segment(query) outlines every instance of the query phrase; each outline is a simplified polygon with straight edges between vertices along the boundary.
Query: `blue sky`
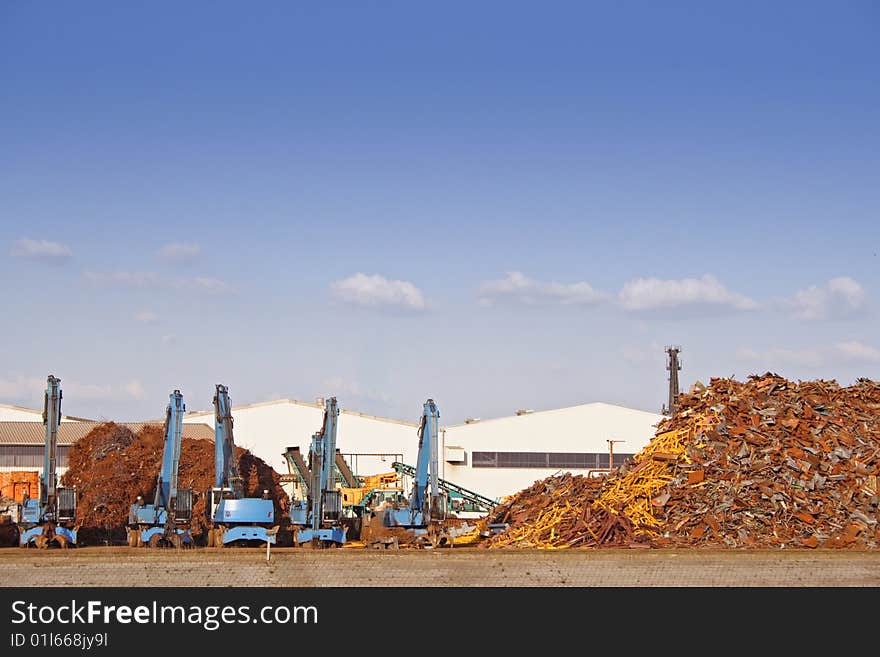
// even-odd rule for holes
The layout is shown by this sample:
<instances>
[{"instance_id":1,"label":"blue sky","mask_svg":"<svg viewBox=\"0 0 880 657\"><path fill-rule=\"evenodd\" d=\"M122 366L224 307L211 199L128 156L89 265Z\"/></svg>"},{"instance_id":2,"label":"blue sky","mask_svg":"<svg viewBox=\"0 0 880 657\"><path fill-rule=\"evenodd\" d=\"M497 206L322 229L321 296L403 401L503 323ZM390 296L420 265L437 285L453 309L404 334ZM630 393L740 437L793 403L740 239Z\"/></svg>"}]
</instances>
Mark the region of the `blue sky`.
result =
<instances>
[{"instance_id":1,"label":"blue sky","mask_svg":"<svg viewBox=\"0 0 880 657\"><path fill-rule=\"evenodd\" d=\"M4 303L0 402L37 407L49 372L61 377L68 413L122 420L162 416L170 390L180 388L190 410L209 408L215 382L228 384L233 403L336 395L344 408L415 420L426 397L436 398L446 423L599 400L658 411L665 398L664 344L682 345L682 383L771 370L796 379L878 377L880 333L876 310L880 243L879 10L873 2L709 3L467 2L201 3L155 2L139 7L110 2L41 5L11 0L0 5L0 270Z\"/></svg>"}]
</instances>

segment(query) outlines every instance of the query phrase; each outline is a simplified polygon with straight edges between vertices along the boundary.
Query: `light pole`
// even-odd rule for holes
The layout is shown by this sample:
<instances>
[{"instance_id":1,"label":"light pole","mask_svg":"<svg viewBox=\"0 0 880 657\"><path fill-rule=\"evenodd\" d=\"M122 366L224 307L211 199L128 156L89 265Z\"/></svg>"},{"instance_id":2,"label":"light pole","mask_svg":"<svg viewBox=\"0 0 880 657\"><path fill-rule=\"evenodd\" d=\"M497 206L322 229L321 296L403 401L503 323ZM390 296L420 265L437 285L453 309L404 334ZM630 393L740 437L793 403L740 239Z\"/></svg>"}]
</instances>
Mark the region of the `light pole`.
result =
<instances>
[{"instance_id":1,"label":"light pole","mask_svg":"<svg viewBox=\"0 0 880 657\"><path fill-rule=\"evenodd\" d=\"M614 454L613 447L614 443L619 443L626 442L625 440L621 440L607 439L609 447L609 474L614 470L613 457L613 452Z\"/></svg>"}]
</instances>

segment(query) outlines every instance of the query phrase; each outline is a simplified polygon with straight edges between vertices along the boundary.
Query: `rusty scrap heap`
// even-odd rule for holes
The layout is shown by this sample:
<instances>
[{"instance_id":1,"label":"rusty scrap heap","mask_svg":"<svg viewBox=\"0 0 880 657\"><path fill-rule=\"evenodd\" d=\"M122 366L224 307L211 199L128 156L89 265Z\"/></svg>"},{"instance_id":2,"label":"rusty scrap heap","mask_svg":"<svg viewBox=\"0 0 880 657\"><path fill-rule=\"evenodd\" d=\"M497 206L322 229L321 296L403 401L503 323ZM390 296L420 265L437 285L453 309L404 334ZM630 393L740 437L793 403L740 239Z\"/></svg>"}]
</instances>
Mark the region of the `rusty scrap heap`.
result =
<instances>
[{"instance_id":1,"label":"rusty scrap heap","mask_svg":"<svg viewBox=\"0 0 880 657\"><path fill-rule=\"evenodd\" d=\"M126 538L125 527L130 506L139 494L149 501L153 499L162 456L164 434L162 425L147 425L137 435L123 425L108 422L98 426L71 447L69 468L62 478L65 485L76 485L79 500L77 523L82 525L79 534L81 544L124 543ZM181 447L179 480L183 486L193 486L194 494L192 533L195 537L205 532L205 493L214 483L214 446L212 441L184 438ZM246 450L236 448L246 494L258 497L265 488L275 503L276 519L288 514L289 500L280 485L280 476L266 463Z\"/></svg>"},{"instance_id":2,"label":"rusty scrap heap","mask_svg":"<svg viewBox=\"0 0 880 657\"><path fill-rule=\"evenodd\" d=\"M485 547L534 547L554 549L573 547L845 548L872 549L880 547L878 475L880 471L880 384L863 378L848 388L826 380L794 383L770 372L741 382L725 378L713 378L708 387L698 386L681 396L677 414L661 422L653 440L624 469L596 480L568 474L542 480L495 509L488 520L509 523L509 529L486 540Z\"/></svg>"}]
</instances>

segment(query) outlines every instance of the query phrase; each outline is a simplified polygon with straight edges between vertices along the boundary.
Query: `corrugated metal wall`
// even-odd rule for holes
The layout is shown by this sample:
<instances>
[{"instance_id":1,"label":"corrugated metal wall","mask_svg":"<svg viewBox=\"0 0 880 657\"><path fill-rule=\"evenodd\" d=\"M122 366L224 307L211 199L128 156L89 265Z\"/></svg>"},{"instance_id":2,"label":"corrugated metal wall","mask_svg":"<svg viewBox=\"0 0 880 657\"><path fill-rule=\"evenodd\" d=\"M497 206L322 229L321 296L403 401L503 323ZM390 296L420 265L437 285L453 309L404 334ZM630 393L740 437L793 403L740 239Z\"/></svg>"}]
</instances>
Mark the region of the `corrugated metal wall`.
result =
<instances>
[{"instance_id":1,"label":"corrugated metal wall","mask_svg":"<svg viewBox=\"0 0 880 657\"><path fill-rule=\"evenodd\" d=\"M42 468L44 456L44 445L0 445L0 468ZM56 468L67 468L68 462L69 447L58 445Z\"/></svg>"}]
</instances>

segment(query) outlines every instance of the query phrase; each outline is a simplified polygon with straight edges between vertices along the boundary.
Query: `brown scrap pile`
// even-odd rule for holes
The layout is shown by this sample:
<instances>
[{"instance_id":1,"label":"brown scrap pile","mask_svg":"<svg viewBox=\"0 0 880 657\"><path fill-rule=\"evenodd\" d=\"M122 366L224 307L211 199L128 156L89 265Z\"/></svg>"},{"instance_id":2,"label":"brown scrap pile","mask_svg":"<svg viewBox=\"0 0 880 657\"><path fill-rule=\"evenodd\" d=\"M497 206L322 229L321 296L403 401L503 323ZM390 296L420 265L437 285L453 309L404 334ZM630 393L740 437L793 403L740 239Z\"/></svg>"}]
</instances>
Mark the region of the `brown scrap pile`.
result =
<instances>
[{"instance_id":1,"label":"brown scrap pile","mask_svg":"<svg viewBox=\"0 0 880 657\"><path fill-rule=\"evenodd\" d=\"M0 495L0 547L10 547L17 546L19 534L17 525L13 521L13 517L17 517L17 513L12 512L14 508L18 504L14 499Z\"/></svg>"},{"instance_id":2,"label":"brown scrap pile","mask_svg":"<svg viewBox=\"0 0 880 657\"><path fill-rule=\"evenodd\" d=\"M593 503L601 491L602 479L566 473L535 482L531 487L520 492L494 509L489 523L506 523L511 525L506 532L492 537L480 546L487 547L545 547L550 548L569 547L568 542L579 542L583 540L587 522L592 519Z\"/></svg>"},{"instance_id":3,"label":"brown scrap pile","mask_svg":"<svg viewBox=\"0 0 880 657\"><path fill-rule=\"evenodd\" d=\"M492 512L492 522L510 522L510 529L487 540L487 547L564 547L683 546L746 548L816 547L870 549L880 547L878 475L880 471L880 384L863 378L849 388L824 380L794 383L769 372L741 382L725 378L712 379L709 387L698 386L680 398L679 412L660 423L655 437L624 471L595 482L601 490L587 489L581 478L568 475L543 480Z\"/></svg>"},{"instance_id":4,"label":"brown scrap pile","mask_svg":"<svg viewBox=\"0 0 880 657\"><path fill-rule=\"evenodd\" d=\"M161 425L148 425L137 435L124 426L109 422L98 426L71 447L69 457L69 468L61 480L64 485L76 485L78 493L77 523L81 525L78 536L79 545L95 545L103 542L124 543L126 539L125 527L130 506L140 494L148 502L152 502L162 458L164 433ZM205 492L214 484L214 446L212 441L184 438L182 442L179 472L179 486L193 488L194 496L192 532L197 537L205 531ZM236 448L246 496L259 496L265 488L274 502L277 520L287 515L289 500L280 485L280 476L266 463L242 448Z\"/></svg>"},{"instance_id":5,"label":"brown scrap pile","mask_svg":"<svg viewBox=\"0 0 880 657\"><path fill-rule=\"evenodd\" d=\"M539 481L490 513L490 523L506 523L510 526L505 532L493 536L485 543L484 547L535 547L545 549L560 549L572 547L646 547L650 529L659 524L652 511L650 501L655 491L669 483L673 478L668 471L668 464L685 450L677 431L659 435L634 459L635 465L619 476L594 478L566 474Z\"/></svg>"},{"instance_id":6,"label":"brown scrap pile","mask_svg":"<svg viewBox=\"0 0 880 657\"><path fill-rule=\"evenodd\" d=\"M880 384L863 378L849 388L824 380L794 383L769 372L742 383L727 379L713 379L709 388L685 396L679 413L662 424L660 430L686 429L697 416L711 418L710 426L694 435L687 447L686 461L678 464L679 472L662 507L667 532L657 540L658 544L742 547L880 547L877 476L880 471Z\"/></svg>"}]
</instances>

